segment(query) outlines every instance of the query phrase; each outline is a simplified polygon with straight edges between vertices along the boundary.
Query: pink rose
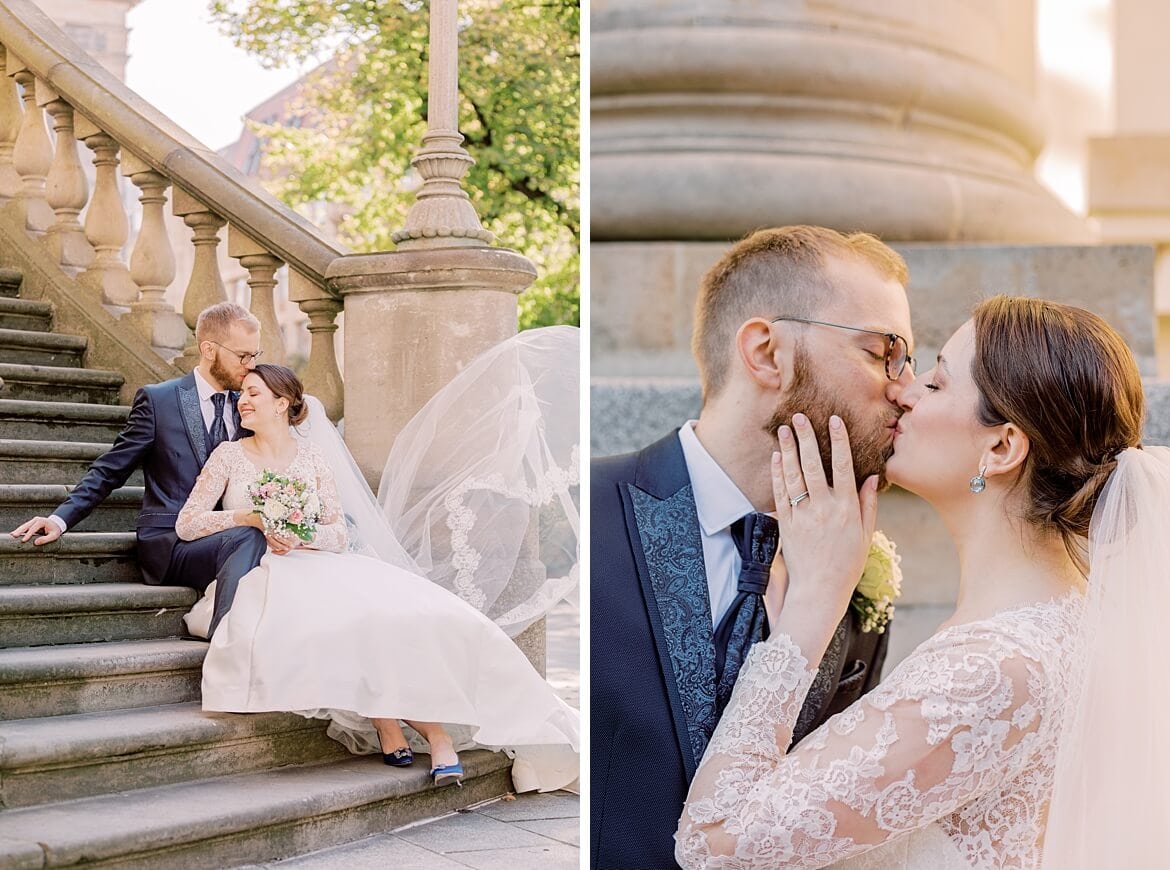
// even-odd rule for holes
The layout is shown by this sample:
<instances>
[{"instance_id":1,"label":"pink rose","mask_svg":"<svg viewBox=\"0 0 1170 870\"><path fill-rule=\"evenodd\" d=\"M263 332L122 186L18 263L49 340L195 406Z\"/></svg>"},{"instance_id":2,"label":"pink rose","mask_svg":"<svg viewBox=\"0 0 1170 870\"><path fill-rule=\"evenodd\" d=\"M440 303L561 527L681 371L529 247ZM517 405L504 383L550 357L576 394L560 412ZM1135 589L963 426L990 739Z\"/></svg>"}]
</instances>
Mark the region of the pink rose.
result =
<instances>
[{"instance_id":1,"label":"pink rose","mask_svg":"<svg viewBox=\"0 0 1170 870\"><path fill-rule=\"evenodd\" d=\"M300 509L295 510L289 515L288 520L291 524L298 524L303 520L304 516Z\"/></svg>"}]
</instances>

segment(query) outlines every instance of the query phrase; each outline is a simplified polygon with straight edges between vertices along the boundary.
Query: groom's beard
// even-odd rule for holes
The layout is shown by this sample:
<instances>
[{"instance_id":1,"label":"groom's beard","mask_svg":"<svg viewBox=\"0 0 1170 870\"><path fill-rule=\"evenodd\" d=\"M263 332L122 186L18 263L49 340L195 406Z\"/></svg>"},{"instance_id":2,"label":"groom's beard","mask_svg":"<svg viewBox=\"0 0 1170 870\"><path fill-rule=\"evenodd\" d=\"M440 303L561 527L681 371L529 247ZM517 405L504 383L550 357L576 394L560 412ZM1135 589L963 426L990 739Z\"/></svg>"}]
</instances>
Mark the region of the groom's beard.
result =
<instances>
[{"instance_id":1,"label":"groom's beard","mask_svg":"<svg viewBox=\"0 0 1170 870\"><path fill-rule=\"evenodd\" d=\"M828 426L830 416L836 413L844 422L851 446L856 485L858 489L870 475L879 475L879 489L886 489L885 466L894 449L889 427L900 414L892 408L888 414L880 418L860 417L847 405L832 397L841 391L831 389L816 378L811 359L800 343L794 348L793 378L786 395L767 424L766 431L774 438L779 427L784 424L791 426L794 413L803 413L808 417L816 434L823 467L828 481L832 484L832 451Z\"/></svg>"},{"instance_id":2,"label":"groom's beard","mask_svg":"<svg viewBox=\"0 0 1170 870\"><path fill-rule=\"evenodd\" d=\"M210 375L225 389L239 391L242 385L242 378L222 365L220 360L218 352L210 365Z\"/></svg>"}]
</instances>

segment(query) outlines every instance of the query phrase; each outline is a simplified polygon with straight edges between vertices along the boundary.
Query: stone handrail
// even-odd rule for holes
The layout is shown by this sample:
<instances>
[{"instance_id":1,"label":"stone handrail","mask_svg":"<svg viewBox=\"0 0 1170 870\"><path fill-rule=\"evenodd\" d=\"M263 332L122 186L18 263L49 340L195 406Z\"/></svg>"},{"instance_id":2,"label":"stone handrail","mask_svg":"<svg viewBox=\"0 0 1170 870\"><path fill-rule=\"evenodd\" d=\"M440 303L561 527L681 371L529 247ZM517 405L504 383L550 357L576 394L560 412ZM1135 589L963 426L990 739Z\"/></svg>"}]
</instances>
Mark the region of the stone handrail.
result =
<instances>
[{"instance_id":1,"label":"stone handrail","mask_svg":"<svg viewBox=\"0 0 1170 870\"><path fill-rule=\"evenodd\" d=\"M28 236L40 241L90 298L86 301L120 311L164 358L184 352L180 368L194 366L196 353L190 331L201 308L227 298L216 260L220 229L226 224L228 253L248 272L253 314L260 318L266 359L284 361L272 296L276 270L289 264L289 295L309 317L312 347L305 379L307 388L320 397L335 420L342 415L342 384L333 347L336 317L343 307L340 296L329 286L327 271L349 253L148 104L75 44L31 0L5 0L0 5L0 62L6 77L0 78L0 203L24 223ZM175 276L175 264L164 221L168 187L173 211L193 230L194 266L180 317L162 297ZM128 264L121 259L130 228L119 190L119 175L128 177L141 193L141 226ZM92 195L77 151L77 139L92 151L96 174ZM45 130L45 112L51 119L55 138ZM84 228L78 217L87 209Z\"/></svg>"}]
</instances>

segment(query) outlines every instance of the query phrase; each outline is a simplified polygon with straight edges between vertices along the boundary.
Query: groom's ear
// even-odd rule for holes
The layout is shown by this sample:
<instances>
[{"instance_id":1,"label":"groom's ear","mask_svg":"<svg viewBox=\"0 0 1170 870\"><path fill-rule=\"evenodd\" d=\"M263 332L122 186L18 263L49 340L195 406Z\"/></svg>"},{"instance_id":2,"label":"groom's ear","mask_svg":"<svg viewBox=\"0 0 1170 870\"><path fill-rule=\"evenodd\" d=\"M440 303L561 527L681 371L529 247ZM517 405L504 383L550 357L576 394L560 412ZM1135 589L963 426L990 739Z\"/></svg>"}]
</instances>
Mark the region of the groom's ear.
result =
<instances>
[{"instance_id":1,"label":"groom's ear","mask_svg":"<svg viewBox=\"0 0 1170 870\"><path fill-rule=\"evenodd\" d=\"M735 337L737 355L743 366L754 381L760 386L774 391L782 388L787 383L789 376L787 369L789 355L783 347L778 334L770 322L762 318L752 318L741 325Z\"/></svg>"},{"instance_id":2,"label":"groom's ear","mask_svg":"<svg viewBox=\"0 0 1170 870\"><path fill-rule=\"evenodd\" d=\"M1009 474L1019 471L1030 452L1030 438L1016 425L1009 422L997 427L999 438L985 455L983 464L987 466L986 476Z\"/></svg>"}]
</instances>

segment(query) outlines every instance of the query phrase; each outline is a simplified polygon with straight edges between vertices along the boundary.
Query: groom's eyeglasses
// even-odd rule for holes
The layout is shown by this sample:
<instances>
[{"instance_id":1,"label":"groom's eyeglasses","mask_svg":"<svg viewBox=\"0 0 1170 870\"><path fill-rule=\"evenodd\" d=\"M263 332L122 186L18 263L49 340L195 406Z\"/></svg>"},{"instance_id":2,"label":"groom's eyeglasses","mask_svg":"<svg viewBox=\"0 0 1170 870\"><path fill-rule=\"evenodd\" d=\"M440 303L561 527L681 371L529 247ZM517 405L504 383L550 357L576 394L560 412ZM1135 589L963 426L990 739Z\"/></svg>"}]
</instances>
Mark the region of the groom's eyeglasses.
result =
<instances>
[{"instance_id":1,"label":"groom's eyeglasses","mask_svg":"<svg viewBox=\"0 0 1170 870\"><path fill-rule=\"evenodd\" d=\"M896 334L807 319L781 316L771 320L772 323L783 321L825 326L882 336L887 340L884 358L885 370L887 378L892 381L897 381L901 376L908 365L914 373L914 358L910 356L906 339Z\"/></svg>"},{"instance_id":2,"label":"groom's eyeglasses","mask_svg":"<svg viewBox=\"0 0 1170 870\"><path fill-rule=\"evenodd\" d=\"M251 361L259 359L264 351L250 352L242 352L236 351L223 345L218 342L209 339L210 343L214 344L223 349L227 350L238 358L242 365L246 365Z\"/></svg>"}]
</instances>

